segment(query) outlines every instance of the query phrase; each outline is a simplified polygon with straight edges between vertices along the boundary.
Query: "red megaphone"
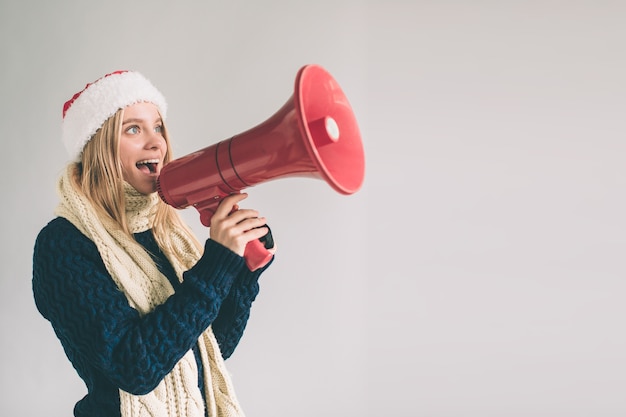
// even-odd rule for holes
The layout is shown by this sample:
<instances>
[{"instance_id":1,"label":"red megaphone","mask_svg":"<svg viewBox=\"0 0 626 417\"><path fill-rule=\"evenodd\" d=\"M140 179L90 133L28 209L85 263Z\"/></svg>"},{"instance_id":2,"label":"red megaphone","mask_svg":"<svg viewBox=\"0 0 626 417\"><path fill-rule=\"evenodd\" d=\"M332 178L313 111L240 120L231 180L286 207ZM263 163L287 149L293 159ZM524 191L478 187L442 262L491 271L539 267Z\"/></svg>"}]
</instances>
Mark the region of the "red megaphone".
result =
<instances>
[{"instance_id":1,"label":"red megaphone","mask_svg":"<svg viewBox=\"0 0 626 417\"><path fill-rule=\"evenodd\" d=\"M323 179L340 194L348 195L360 190L364 177L364 154L359 128L349 102L338 84L326 70L316 65L308 65L301 68L296 76L294 93L278 112L258 126L215 144L170 162L162 170L157 184L159 196L168 204L179 209L194 206L198 211L203 225L210 226L210 220L220 202L224 197L260 183L279 178L298 176ZM261 242L255 241L248 244L244 256L251 270L264 266L272 257Z\"/></svg>"}]
</instances>

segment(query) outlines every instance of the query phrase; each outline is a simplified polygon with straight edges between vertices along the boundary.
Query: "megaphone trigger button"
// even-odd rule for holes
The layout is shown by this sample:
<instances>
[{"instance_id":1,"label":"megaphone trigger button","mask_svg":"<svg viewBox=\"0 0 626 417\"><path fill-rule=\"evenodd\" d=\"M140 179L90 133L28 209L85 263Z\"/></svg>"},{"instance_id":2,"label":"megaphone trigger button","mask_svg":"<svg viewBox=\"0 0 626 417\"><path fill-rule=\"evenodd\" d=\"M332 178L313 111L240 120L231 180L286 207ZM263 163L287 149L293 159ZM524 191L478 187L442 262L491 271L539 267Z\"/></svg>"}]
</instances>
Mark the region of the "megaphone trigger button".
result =
<instances>
[{"instance_id":1,"label":"megaphone trigger button","mask_svg":"<svg viewBox=\"0 0 626 417\"><path fill-rule=\"evenodd\" d=\"M273 236L271 230L267 224L261 227L266 227L268 230L267 234L260 238L258 239L265 245L263 246L267 249L271 249L274 247L274 243Z\"/></svg>"}]
</instances>

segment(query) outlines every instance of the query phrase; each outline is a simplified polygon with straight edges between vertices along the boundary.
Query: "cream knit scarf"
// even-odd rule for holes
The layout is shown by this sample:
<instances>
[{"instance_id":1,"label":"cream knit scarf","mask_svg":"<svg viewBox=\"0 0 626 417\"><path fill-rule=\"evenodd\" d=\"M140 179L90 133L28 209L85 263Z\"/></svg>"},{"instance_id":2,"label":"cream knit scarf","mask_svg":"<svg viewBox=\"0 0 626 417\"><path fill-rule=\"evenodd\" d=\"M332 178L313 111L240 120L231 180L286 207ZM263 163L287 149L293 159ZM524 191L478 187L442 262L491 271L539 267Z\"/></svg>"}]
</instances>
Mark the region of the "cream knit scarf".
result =
<instances>
[{"instance_id":1,"label":"cream knit scarf","mask_svg":"<svg viewBox=\"0 0 626 417\"><path fill-rule=\"evenodd\" d=\"M197 385L198 371L193 351L188 351L172 370L151 393L138 396L120 390L121 417L204 417L205 403L210 417L240 417L244 415L237 400L214 334L210 327L200 337L198 343L204 371L205 391L203 395ZM169 281L158 269L147 252L107 219L101 219L87 200L74 190L70 178L72 169L69 165L57 184L57 190L61 200L55 214L67 219L95 243L108 271L120 290L124 292L130 305L142 314L148 313L174 293ZM151 228L158 197L156 193L145 195L139 193L130 185L125 183L126 209L131 231L137 233ZM184 231L174 230L174 236L178 253L187 255L189 265L182 265L175 259L169 259L181 280L183 271L190 268L201 255Z\"/></svg>"}]
</instances>

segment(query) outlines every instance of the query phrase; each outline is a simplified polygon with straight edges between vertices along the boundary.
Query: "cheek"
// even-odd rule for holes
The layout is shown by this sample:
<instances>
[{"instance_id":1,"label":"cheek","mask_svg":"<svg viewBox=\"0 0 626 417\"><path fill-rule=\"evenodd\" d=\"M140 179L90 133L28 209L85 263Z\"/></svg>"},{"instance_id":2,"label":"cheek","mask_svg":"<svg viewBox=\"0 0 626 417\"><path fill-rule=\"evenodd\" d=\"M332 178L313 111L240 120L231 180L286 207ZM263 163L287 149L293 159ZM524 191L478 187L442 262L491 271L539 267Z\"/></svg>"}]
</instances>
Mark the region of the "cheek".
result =
<instances>
[{"instance_id":1,"label":"cheek","mask_svg":"<svg viewBox=\"0 0 626 417\"><path fill-rule=\"evenodd\" d=\"M132 153L132 149L127 142L123 138L120 142L118 150L119 154L119 158L123 165L125 161L129 159L129 157Z\"/></svg>"},{"instance_id":2,"label":"cheek","mask_svg":"<svg viewBox=\"0 0 626 417\"><path fill-rule=\"evenodd\" d=\"M127 160L123 159L121 161L121 165L123 178L127 180L130 175L132 174L132 170L136 167Z\"/></svg>"},{"instance_id":3,"label":"cheek","mask_svg":"<svg viewBox=\"0 0 626 417\"><path fill-rule=\"evenodd\" d=\"M125 178L130 173L131 173L133 168L135 168L134 159L130 156L134 155L126 149L126 153L123 148L120 148L119 160L120 160L122 171Z\"/></svg>"}]
</instances>

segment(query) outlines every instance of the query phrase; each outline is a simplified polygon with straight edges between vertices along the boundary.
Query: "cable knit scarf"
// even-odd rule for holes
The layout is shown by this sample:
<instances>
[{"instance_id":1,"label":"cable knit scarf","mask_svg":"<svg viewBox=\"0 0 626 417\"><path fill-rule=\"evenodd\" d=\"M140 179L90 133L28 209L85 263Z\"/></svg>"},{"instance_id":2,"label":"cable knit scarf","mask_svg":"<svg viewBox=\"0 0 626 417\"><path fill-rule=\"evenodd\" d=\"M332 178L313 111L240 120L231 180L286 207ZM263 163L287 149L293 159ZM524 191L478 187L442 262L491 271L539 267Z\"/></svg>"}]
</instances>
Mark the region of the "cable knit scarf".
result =
<instances>
[{"instance_id":1,"label":"cable knit scarf","mask_svg":"<svg viewBox=\"0 0 626 417\"><path fill-rule=\"evenodd\" d=\"M238 403L214 334L210 327L201 336L198 343L203 363L205 387L204 398L197 385L198 371L193 351L188 351L172 370L153 391L145 395L137 396L120 390L120 405L122 417L204 417L205 403L210 417L240 417L244 415ZM131 306L144 315L166 300L174 291L168 279L158 269L147 252L107 219L101 219L88 201L72 187L70 178L72 170L69 166L59 180L57 190L61 199L56 214L67 219L95 243L108 271L117 285L125 294ZM131 231L137 233L151 228L158 197L156 193L144 195L125 182L126 211ZM181 280L184 269L189 269L201 256L184 231L174 230L174 238L178 253L187 255L188 265L182 265L175 259L169 259Z\"/></svg>"}]
</instances>

